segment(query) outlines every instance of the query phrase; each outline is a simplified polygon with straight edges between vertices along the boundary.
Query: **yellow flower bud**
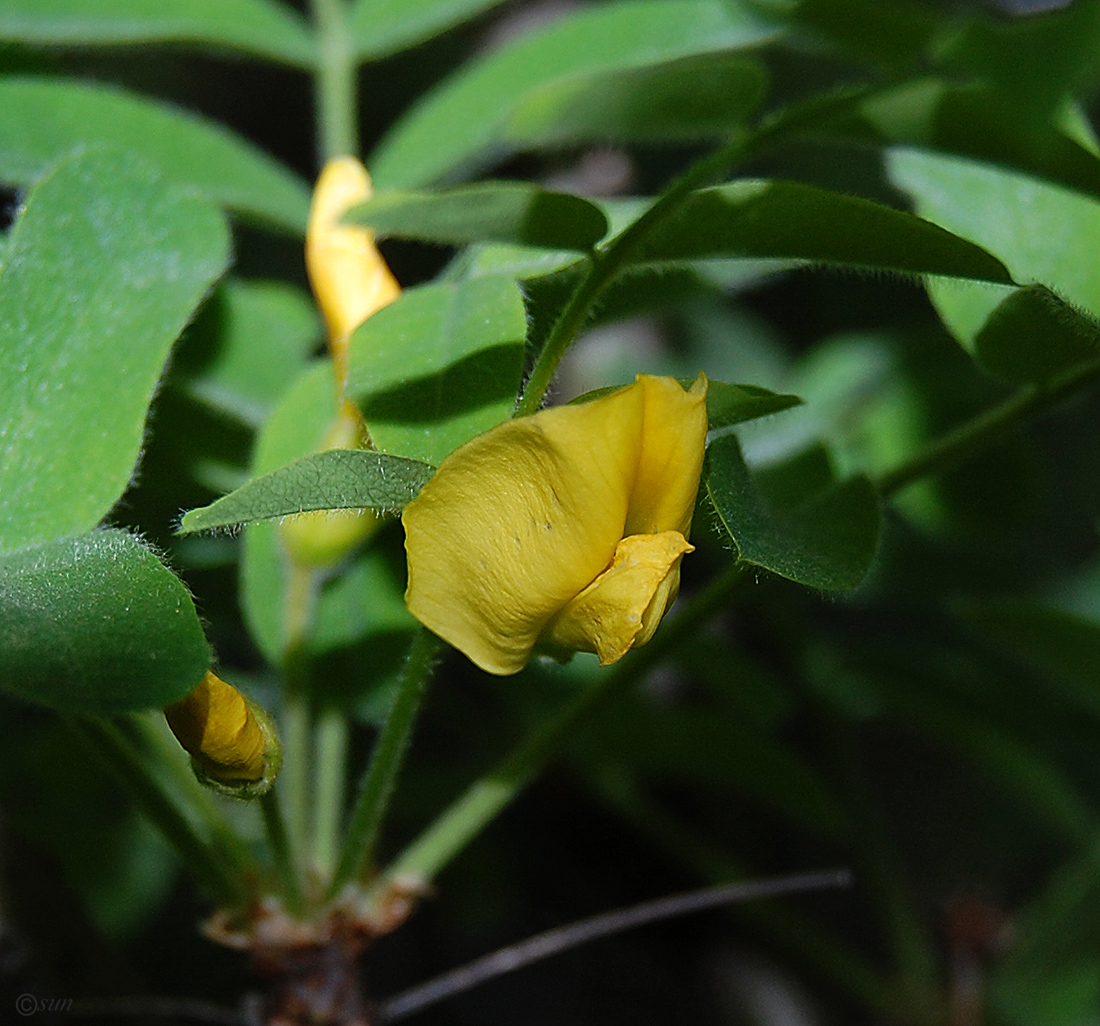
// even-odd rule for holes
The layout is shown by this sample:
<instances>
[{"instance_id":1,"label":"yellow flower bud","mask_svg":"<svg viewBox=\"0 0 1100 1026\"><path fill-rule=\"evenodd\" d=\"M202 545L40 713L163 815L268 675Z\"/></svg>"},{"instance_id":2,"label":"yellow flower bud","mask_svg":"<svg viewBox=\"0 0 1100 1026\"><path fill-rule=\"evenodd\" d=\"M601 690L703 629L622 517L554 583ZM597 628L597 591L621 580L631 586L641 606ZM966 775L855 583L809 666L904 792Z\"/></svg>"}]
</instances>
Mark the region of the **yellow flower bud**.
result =
<instances>
[{"instance_id":1,"label":"yellow flower bud","mask_svg":"<svg viewBox=\"0 0 1100 1026\"><path fill-rule=\"evenodd\" d=\"M351 157L339 157L326 164L315 186L306 235L306 266L312 289L327 326L330 351L335 363L341 389L346 382L348 344L353 331L372 314L398 297L401 290L375 245L373 233L365 228L341 225L341 219L349 210L369 199L372 194L370 178L363 165Z\"/></svg>"},{"instance_id":2,"label":"yellow flower bud","mask_svg":"<svg viewBox=\"0 0 1100 1026\"><path fill-rule=\"evenodd\" d=\"M225 793L238 797L256 797L269 789L279 769L281 754L273 726L265 713L233 687L208 670L202 681L186 696L164 710L167 723L182 747L191 755L193 767L200 780Z\"/></svg>"},{"instance_id":3,"label":"yellow flower bud","mask_svg":"<svg viewBox=\"0 0 1100 1026\"><path fill-rule=\"evenodd\" d=\"M678 592L680 559L693 548L687 541L701 473L707 428L704 375L687 392L673 379L639 375L635 383L591 402L550 409L502 424L454 451L403 514L409 570L406 603L415 617L489 673L510 674L522 668L537 648L557 654L579 650L597 652L605 665L648 641Z\"/></svg>"},{"instance_id":4,"label":"yellow flower bud","mask_svg":"<svg viewBox=\"0 0 1100 1026\"><path fill-rule=\"evenodd\" d=\"M280 524L280 535L284 549L295 563L309 570L326 570L336 565L376 530L381 519L367 508L329 511L323 510L306 512L289 518ZM367 448L366 430L356 408L350 403L344 405L322 443L321 450Z\"/></svg>"}]
</instances>

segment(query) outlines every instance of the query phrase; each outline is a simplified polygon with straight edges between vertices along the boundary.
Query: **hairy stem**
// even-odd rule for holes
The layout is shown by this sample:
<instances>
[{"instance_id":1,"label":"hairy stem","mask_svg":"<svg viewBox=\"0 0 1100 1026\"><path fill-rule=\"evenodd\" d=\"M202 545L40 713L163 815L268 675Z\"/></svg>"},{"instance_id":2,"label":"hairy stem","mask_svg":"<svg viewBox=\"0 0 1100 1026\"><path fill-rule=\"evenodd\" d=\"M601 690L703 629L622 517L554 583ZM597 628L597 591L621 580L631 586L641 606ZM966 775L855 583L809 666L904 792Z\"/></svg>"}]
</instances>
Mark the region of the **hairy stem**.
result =
<instances>
[{"instance_id":1,"label":"hairy stem","mask_svg":"<svg viewBox=\"0 0 1100 1026\"><path fill-rule=\"evenodd\" d=\"M378 833L404 757L426 686L443 643L425 628L420 628L414 637L388 716L376 743L352 812L343 850L328 895L334 898L371 859Z\"/></svg>"},{"instance_id":2,"label":"hairy stem","mask_svg":"<svg viewBox=\"0 0 1100 1026\"><path fill-rule=\"evenodd\" d=\"M378 887L381 894L394 881L409 879L426 884L520 793L557 751L565 738L594 707L638 680L670 652L674 647L720 608L743 574L734 564L682 607L676 616L664 624L647 647L634 650L563 707L506 757L493 772L472 784L389 868Z\"/></svg>"},{"instance_id":3,"label":"hairy stem","mask_svg":"<svg viewBox=\"0 0 1100 1026\"><path fill-rule=\"evenodd\" d=\"M295 876L301 880L310 829L309 812L312 761L311 712L308 686L309 664L306 645L312 620L316 583L313 572L292 562L289 567L284 602L284 627L286 642L283 663L283 698L282 721L284 762L272 800L283 800L290 864L297 867Z\"/></svg>"},{"instance_id":4,"label":"hairy stem","mask_svg":"<svg viewBox=\"0 0 1100 1026\"><path fill-rule=\"evenodd\" d=\"M747 151L747 140L740 137L694 164L654 201L652 205L604 248L590 255L588 271L557 319L540 353L518 401L515 413L519 416L534 413L538 408L563 357L590 315L595 303L654 230L660 227L689 193L718 179Z\"/></svg>"},{"instance_id":5,"label":"hairy stem","mask_svg":"<svg viewBox=\"0 0 1100 1026\"><path fill-rule=\"evenodd\" d=\"M892 470L880 476L877 482L880 493L886 498L912 483L961 461L1056 402L1100 378L1100 359L1081 364L1054 377L1044 384L1025 386L1001 402L934 440Z\"/></svg>"},{"instance_id":6,"label":"hairy stem","mask_svg":"<svg viewBox=\"0 0 1100 1026\"><path fill-rule=\"evenodd\" d=\"M323 879L328 879L334 869L345 797L349 729L347 716L342 709L327 707L320 711L315 732L316 772L314 808L314 832L313 863Z\"/></svg>"},{"instance_id":7,"label":"hairy stem","mask_svg":"<svg viewBox=\"0 0 1100 1026\"><path fill-rule=\"evenodd\" d=\"M281 887L287 911L292 915L299 916L303 914L305 906L300 880L293 858L286 827L276 789L272 789L262 796L260 800L265 828L276 871Z\"/></svg>"}]
</instances>

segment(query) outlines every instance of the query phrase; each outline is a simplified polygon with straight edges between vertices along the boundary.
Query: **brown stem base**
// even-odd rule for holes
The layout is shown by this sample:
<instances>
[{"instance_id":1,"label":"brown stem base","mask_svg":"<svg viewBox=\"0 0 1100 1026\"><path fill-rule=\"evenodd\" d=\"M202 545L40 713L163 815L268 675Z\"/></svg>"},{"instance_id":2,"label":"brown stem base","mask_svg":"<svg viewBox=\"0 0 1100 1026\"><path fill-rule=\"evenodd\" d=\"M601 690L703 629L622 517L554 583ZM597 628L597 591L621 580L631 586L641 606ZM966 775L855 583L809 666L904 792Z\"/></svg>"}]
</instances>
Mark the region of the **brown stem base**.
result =
<instances>
[{"instance_id":1,"label":"brown stem base","mask_svg":"<svg viewBox=\"0 0 1100 1026\"><path fill-rule=\"evenodd\" d=\"M265 985L261 1019L265 1026L374 1026L376 1020L360 986L360 959L373 941L395 929L407 918L424 889L401 885L389 888L381 902L376 896L368 903L359 887L349 887L338 901L304 921L290 916L277 899L270 897L257 902L246 914L219 911L206 923L204 931L212 941L250 954L254 969Z\"/></svg>"},{"instance_id":2,"label":"brown stem base","mask_svg":"<svg viewBox=\"0 0 1100 1026\"><path fill-rule=\"evenodd\" d=\"M371 1026L373 1020L360 985L359 960L367 945L367 938L351 933L332 937L327 943L255 951L253 961L256 971L266 982L263 1020L266 1026Z\"/></svg>"}]
</instances>

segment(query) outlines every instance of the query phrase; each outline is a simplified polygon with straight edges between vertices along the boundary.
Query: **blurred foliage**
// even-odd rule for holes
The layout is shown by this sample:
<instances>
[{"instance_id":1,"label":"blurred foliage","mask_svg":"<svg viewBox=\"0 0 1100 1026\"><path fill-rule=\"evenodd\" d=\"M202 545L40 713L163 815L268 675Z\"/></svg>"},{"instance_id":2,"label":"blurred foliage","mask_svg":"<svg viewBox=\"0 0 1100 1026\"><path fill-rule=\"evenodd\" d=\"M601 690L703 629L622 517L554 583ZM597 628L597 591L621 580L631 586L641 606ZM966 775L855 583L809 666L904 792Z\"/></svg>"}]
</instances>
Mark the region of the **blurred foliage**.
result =
<instances>
[{"instance_id":1,"label":"blurred foliage","mask_svg":"<svg viewBox=\"0 0 1100 1026\"><path fill-rule=\"evenodd\" d=\"M378 997L553 922L708 882L839 864L855 871L853 890L748 905L603 942L422 1014L422 1023L892 1023L917 1026L1100 1026L1100 396L1100 156L1089 117L1100 86L1100 0L1038 5L862 0L356 0L348 9L362 108L356 123L379 193L352 216L376 227L406 293L355 334L349 383L390 462L372 463L390 508L456 445L511 415L517 389L587 271L587 248L619 238L683 172L722 147L730 158L625 254L557 378L561 399L624 382L640 371L744 385L719 410L682 593L689 600L737 560L745 572L727 601L634 688L618 693L574 732L552 767L440 877L438 897L366 957L367 990ZM110 712L166 705L204 672L210 638L227 677L277 708L287 570L273 522L232 534L175 535L181 514L316 451L330 423L332 382L298 254L313 174L308 77L327 59L306 5L260 0L0 0L0 180L14 195L0 258L0 1020L18 996L189 995L234 1007L252 984L240 956L195 941L199 905L168 851L53 709ZM602 673L587 656L492 680L452 653L443 662L409 756L381 853L388 858L516 743ZM320 584L307 652L317 703L351 716L350 778L361 772L415 624L404 608L401 532L389 523ZM306 485L337 488L335 460L311 458L293 481L252 485L304 509ZM250 841L258 830L248 810L229 809Z\"/></svg>"}]
</instances>

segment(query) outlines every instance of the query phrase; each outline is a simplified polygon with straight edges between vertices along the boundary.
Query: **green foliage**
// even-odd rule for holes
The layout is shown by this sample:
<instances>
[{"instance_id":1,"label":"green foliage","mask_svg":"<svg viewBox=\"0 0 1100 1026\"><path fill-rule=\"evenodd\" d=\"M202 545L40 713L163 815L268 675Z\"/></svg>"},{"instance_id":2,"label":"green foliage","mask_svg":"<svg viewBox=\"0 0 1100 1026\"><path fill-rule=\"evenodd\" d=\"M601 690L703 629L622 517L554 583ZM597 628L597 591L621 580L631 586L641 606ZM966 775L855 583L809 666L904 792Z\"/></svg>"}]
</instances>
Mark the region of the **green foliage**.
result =
<instances>
[{"instance_id":1,"label":"green foliage","mask_svg":"<svg viewBox=\"0 0 1100 1026\"><path fill-rule=\"evenodd\" d=\"M172 855L153 826L124 800L119 788L95 762L77 736L60 719L29 707L15 710L0 721L0 799L11 827L32 841L38 851L49 853L59 864L70 889L84 899L84 909L94 926L119 944L148 922L164 901L176 876ZM79 846L73 843L74 833L80 838Z\"/></svg>"},{"instance_id":2,"label":"green foliage","mask_svg":"<svg viewBox=\"0 0 1100 1026\"><path fill-rule=\"evenodd\" d=\"M992 375L1017 384L1040 384L1100 357L1100 328L1094 318L1084 316L1044 286L1036 285L1015 291L1000 303L974 338L974 356Z\"/></svg>"},{"instance_id":3,"label":"green foliage","mask_svg":"<svg viewBox=\"0 0 1100 1026\"><path fill-rule=\"evenodd\" d=\"M522 115L524 103L541 104L535 97L540 91L555 88L584 89L579 80L588 75L593 89L609 76L658 67L665 63L727 50L760 46L777 36L776 28L718 0L631 0L608 4L561 19L547 31L518 41L473 65L442 86L395 127L370 159L378 185L388 188L409 188L428 184L485 162L488 148L498 157L501 151L518 148L534 129L534 110ZM567 130L568 94L556 102L541 101L545 132L559 133ZM632 118L632 107L610 103L603 114L618 112ZM588 104L571 104L584 124L590 116ZM520 138L510 130L511 119L520 117ZM595 138L602 139L606 126L600 126Z\"/></svg>"},{"instance_id":4,"label":"green foliage","mask_svg":"<svg viewBox=\"0 0 1100 1026\"><path fill-rule=\"evenodd\" d=\"M848 590L860 584L867 575L877 549L880 524L879 502L873 486L864 476L835 483L824 457L798 461L792 466L771 471L771 489L762 491L753 481L734 435L723 435L708 446L707 489L709 498L735 546L740 562L772 572L809 587L825 590Z\"/></svg>"},{"instance_id":5,"label":"green foliage","mask_svg":"<svg viewBox=\"0 0 1100 1026\"><path fill-rule=\"evenodd\" d=\"M386 192L352 211L345 221L370 226L379 237L402 237L455 246L478 242L495 242L563 250L587 250L596 244L608 231L607 219L598 207L572 195L550 192L519 182L496 182L465 186L433 193Z\"/></svg>"},{"instance_id":6,"label":"green foliage","mask_svg":"<svg viewBox=\"0 0 1100 1026\"><path fill-rule=\"evenodd\" d=\"M794 183L749 180L693 194L642 250L640 259L653 262L731 257L784 258L834 264L1004 282L1013 281L1007 269L993 255L937 226L884 206Z\"/></svg>"},{"instance_id":7,"label":"green foliage","mask_svg":"<svg viewBox=\"0 0 1100 1026\"><path fill-rule=\"evenodd\" d=\"M206 290L222 272L228 259L228 238L222 219L208 204L162 182L135 158L122 152L93 152L63 162L33 190L11 234L0 279L0 407L10 440L0 473L0 545L5 551L94 528L128 486L140 450L146 413L169 350ZM66 368L66 381L57 382L56 368Z\"/></svg>"},{"instance_id":8,"label":"green foliage","mask_svg":"<svg viewBox=\"0 0 1100 1026\"><path fill-rule=\"evenodd\" d=\"M325 583L317 598L317 629L309 640L310 649L316 654L347 650L373 635L408 632L415 623L404 608L402 571L396 571L389 556L376 548L352 555L342 573ZM320 448L332 417L333 371L329 362L317 362L303 371L290 386L258 434L251 470L255 478L270 473ZM287 645L287 561L275 522L253 524L245 529L241 565L241 599L244 615L254 638L271 664L282 662Z\"/></svg>"},{"instance_id":9,"label":"green foliage","mask_svg":"<svg viewBox=\"0 0 1100 1026\"><path fill-rule=\"evenodd\" d=\"M261 0L159 0L154 6L139 0L98 0L92 6L79 0L7 0L0 12L0 40L36 44L92 46L182 42L229 49L301 67L310 67L315 59L315 48L305 26L282 5Z\"/></svg>"},{"instance_id":10,"label":"green foliage","mask_svg":"<svg viewBox=\"0 0 1100 1026\"><path fill-rule=\"evenodd\" d=\"M919 213L952 231L979 244L1004 262L1016 282L1046 284L1063 298L1095 316L1100 314L1100 257L1091 241L1100 225L1100 208L1094 200L1054 185L1010 171L956 158L910 150L900 150L890 153L890 170L895 183L914 196ZM960 289L945 282L934 282L929 290L944 321L964 345L969 345L1005 294L1003 289L988 287ZM1057 246L1046 244L1052 236L1060 240Z\"/></svg>"},{"instance_id":11,"label":"green foliage","mask_svg":"<svg viewBox=\"0 0 1100 1026\"><path fill-rule=\"evenodd\" d=\"M367 60L373 60L410 47L500 4L504 0L356 0L350 13L350 31L360 57Z\"/></svg>"},{"instance_id":12,"label":"green foliage","mask_svg":"<svg viewBox=\"0 0 1100 1026\"><path fill-rule=\"evenodd\" d=\"M298 374L320 334L319 319L311 300L301 289L283 282L234 279L225 280L207 301L189 328L173 361L174 379L185 393L222 414L256 429L261 425Z\"/></svg>"},{"instance_id":13,"label":"green foliage","mask_svg":"<svg viewBox=\"0 0 1100 1026\"><path fill-rule=\"evenodd\" d=\"M843 50L853 52L863 59L888 66L894 63L908 63L920 56L933 39L937 29L936 21L924 7L909 0L897 0L888 4L877 3L873 0L753 0L753 6L767 12L788 17L794 26L809 35Z\"/></svg>"},{"instance_id":14,"label":"green foliage","mask_svg":"<svg viewBox=\"0 0 1100 1026\"><path fill-rule=\"evenodd\" d=\"M718 381L709 381L707 398L708 428L713 431L759 418L799 405L801 401L797 396L776 394L758 386L729 384ZM684 381L685 388L691 383Z\"/></svg>"},{"instance_id":15,"label":"green foliage","mask_svg":"<svg viewBox=\"0 0 1100 1026\"><path fill-rule=\"evenodd\" d=\"M577 144L597 140L667 143L672 140L721 139L732 133L758 108L767 88L767 71L763 63L737 53L707 52L654 65L603 73L578 74L551 81L528 91L511 113L503 131L509 143L518 148Z\"/></svg>"},{"instance_id":16,"label":"green foliage","mask_svg":"<svg viewBox=\"0 0 1100 1026\"><path fill-rule=\"evenodd\" d=\"M14 77L0 78L0 173L6 181L22 185L33 183L60 159L77 150L103 145L121 148L159 171L168 179L193 188L231 210L291 232L300 232L304 227L308 200L303 184L276 161L222 127L164 105L130 96L116 89L77 81Z\"/></svg>"},{"instance_id":17,"label":"green foliage","mask_svg":"<svg viewBox=\"0 0 1100 1026\"><path fill-rule=\"evenodd\" d=\"M366 321L354 334L349 365L349 393L359 401L377 446L384 451L437 465L455 447L506 419L512 412L521 377L526 319L521 296L515 282L503 277L486 277L459 283L424 286L410 291Z\"/></svg>"},{"instance_id":18,"label":"green foliage","mask_svg":"<svg viewBox=\"0 0 1100 1026\"><path fill-rule=\"evenodd\" d=\"M255 479L204 509L192 510L184 516L180 529L181 534L288 516L312 510L369 508L382 512L399 510L412 500L435 470L429 465L380 453L358 450L328 450L310 455Z\"/></svg>"},{"instance_id":19,"label":"green foliage","mask_svg":"<svg viewBox=\"0 0 1100 1026\"><path fill-rule=\"evenodd\" d=\"M64 710L109 713L167 705L194 687L209 666L210 653L186 587L146 548L126 532L107 530L51 541L9 552L0 557L0 606L4 613L0 632L0 681L6 693Z\"/></svg>"},{"instance_id":20,"label":"green foliage","mask_svg":"<svg viewBox=\"0 0 1100 1026\"><path fill-rule=\"evenodd\" d=\"M0 401L8 443L0 474L0 619L3 623L0 684L6 692L62 709L112 712L168 704L194 686L209 665L210 653L187 588L146 548L124 531L92 531L128 487L140 451L147 411L171 344L228 260L228 239L222 217L206 202L162 181L137 159L121 151L94 151L63 161L32 190L7 244L0 280Z\"/></svg>"},{"instance_id":21,"label":"green foliage","mask_svg":"<svg viewBox=\"0 0 1100 1026\"><path fill-rule=\"evenodd\" d=\"M1026 16L916 0L599 0L566 9L480 0L9 0L0 6L0 170L12 222L0 229L0 814L30 853L13 848L13 897L30 880L37 938L55 929L54 863L94 924L120 943L152 919L163 993L206 995L211 977L167 946L200 916L179 890L165 907L172 866L144 823L157 823L182 861L246 932L279 900L320 934L363 909L372 930L419 887L438 886L436 947L449 961L545 915L528 890L584 911L698 883L835 863L855 870L857 892L739 909L738 941L804 990L811 1019L935 1026L970 1016L992 1026L1095 1026L1100 989L1100 670L1100 473L1095 444L1100 366L1100 152L1094 132L1100 0ZM703 486L676 603L650 640L610 667L536 660L516 680L491 681L422 630L408 611L400 511L456 447L516 414L576 396L581 403L645 372L692 382L701 370L710 381ZM311 197L299 175L354 151L367 152L376 192L342 215L342 227L368 226L405 290L317 360L325 325L309 292L300 249ZM284 772L263 811L226 810L200 792L155 712L188 692L214 662L268 708L283 731ZM621 971L591 968L608 992L595 1014L569 1000L574 1026L620 1017L709 1022L716 1010L612 991ZM354 526L338 560L321 570L295 563L283 518L326 509L291 525ZM724 934L719 920L662 962L716 965ZM570 770L485 829L556 758ZM145 820L100 775L122 766ZM352 880L335 919L321 895Z\"/></svg>"}]
</instances>

